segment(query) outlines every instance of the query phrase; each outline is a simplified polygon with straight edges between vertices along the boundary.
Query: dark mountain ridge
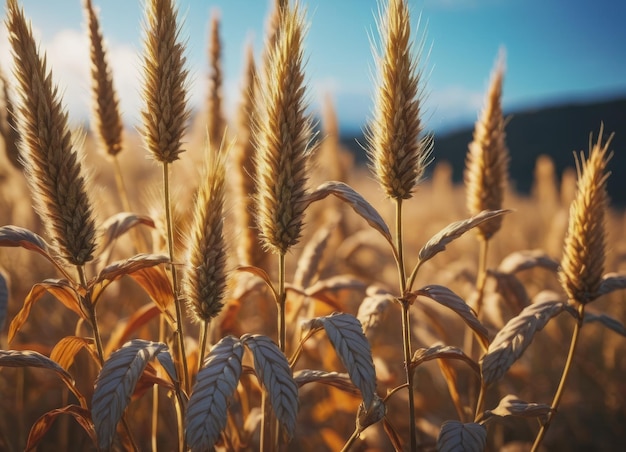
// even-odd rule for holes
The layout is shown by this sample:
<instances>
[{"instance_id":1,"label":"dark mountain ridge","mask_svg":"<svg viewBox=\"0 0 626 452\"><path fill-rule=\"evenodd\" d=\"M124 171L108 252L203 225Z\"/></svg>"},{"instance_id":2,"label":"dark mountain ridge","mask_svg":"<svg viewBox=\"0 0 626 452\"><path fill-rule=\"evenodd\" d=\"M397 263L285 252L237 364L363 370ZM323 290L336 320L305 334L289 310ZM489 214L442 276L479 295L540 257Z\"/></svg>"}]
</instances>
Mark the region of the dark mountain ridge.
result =
<instances>
[{"instance_id":1,"label":"dark mountain ridge","mask_svg":"<svg viewBox=\"0 0 626 452\"><path fill-rule=\"evenodd\" d=\"M608 189L612 204L618 206L626 206L626 97L599 102L573 103L504 113L508 119L506 129L506 140L510 155L510 177L513 188L523 194L529 193L532 184L536 158L543 154L548 155L552 158L559 178L564 168L575 167L574 152L589 151L590 135L596 143L601 126L603 125L603 142L614 132L610 148L615 152L608 166L612 174L608 182ZM435 135L433 156L434 163L446 160L452 165L454 181L458 182L462 180L467 148L472 139L473 125L458 130ZM365 161L365 155L358 143L365 143L363 136L343 137L342 143L356 153L358 161Z\"/></svg>"}]
</instances>

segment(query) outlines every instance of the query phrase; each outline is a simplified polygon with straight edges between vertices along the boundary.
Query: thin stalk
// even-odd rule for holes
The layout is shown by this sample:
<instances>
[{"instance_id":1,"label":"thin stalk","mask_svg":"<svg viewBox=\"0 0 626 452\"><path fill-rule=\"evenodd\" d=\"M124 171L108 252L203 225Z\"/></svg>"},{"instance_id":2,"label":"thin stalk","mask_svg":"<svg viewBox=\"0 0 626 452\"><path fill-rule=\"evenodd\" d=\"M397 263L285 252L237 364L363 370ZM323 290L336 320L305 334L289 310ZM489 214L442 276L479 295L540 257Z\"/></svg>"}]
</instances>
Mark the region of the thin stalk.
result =
<instances>
[{"instance_id":1,"label":"thin stalk","mask_svg":"<svg viewBox=\"0 0 626 452\"><path fill-rule=\"evenodd\" d=\"M189 394L189 382L187 360L184 343L185 336L184 331L183 316L182 305L179 298L179 293L177 272L175 263L174 244L174 234L172 216L169 181L169 164L163 161L163 183L164 189L165 211L167 228L168 248L172 278L172 283L174 295L174 302L176 313L176 319L177 327L176 336L178 344L179 363L182 367L182 376L181 380L183 390Z\"/></svg>"},{"instance_id":2,"label":"thin stalk","mask_svg":"<svg viewBox=\"0 0 626 452\"><path fill-rule=\"evenodd\" d=\"M200 335L199 342L200 346L199 350L199 354L198 371L202 370L203 363L205 356L209 333L209 329L210 321L206 319L201 326L200 331Z\"/></svg>"},{"instance_id":3,"label":"thin stalk","mask_svg":"<svg viewBox=\"0 0 626 452\"><path fill-rule=\"evenodd\" d=\"M262 399L261 403L262 407L261 430L260 441L260 452L269 452L275 450L272 436L273 429L272 414L270 405L266 390L262 390Z\"/></svg>"},{"instance_id":4,"label":"thin stalk","mask_svg":"<svg viewBox=\"0 0 626 452\"><path fill-rule=\"evenodd\" d=\"M485 389L486 389L481 377L480 388L480 390L476 406L475 415L475 422L478 422L482 415L484 404Z\"/></svg>"},{"instance_id":5,"label":"thin stalk","mask_svg":"<svg viewBox=\"0 0 626 452\"><path fill-rule=\"evenodd\" d=\"M341 452L345 452L349 451L352 446L359 437L360 433L359 429L357 428L356 427L354 431L343 447L341 451Z\"/></svg>"},{"instance_id":6,"label":"thin stalk","mask_svg":"<svg viewBox=\"0 0 626 452\"><path fill-rule=\"evenodd\" d=\"M127 191L124 181L122 172L118 157L116 154L113 158L114 171L116 183L123 209L127 212L132 212Z\"/></svg>"},{"instance_id":7,"label":"thin stalk","mask_svg":"<svg viewBox=\"0 0 626 452\"><path fill-rule=\"evenodd\" d=\"M157 442L158 424L159 402L159 385L153 385L152 412L151 428L152 432L151 439L151 446L153 452L157 452L158 446ZM161 313L159 316L159 342L165 342L165 318Z\"/></svg>"},{"instance_id":8,"label":"thin stalk","mask_svg":"<svg viewBox=\"0 0 626 452\"><path fill-rule=\"evenodd\" d=\"M277 290L278 298L278 345L282 352L286 354L286 333L285 310L286 295L285 288L285 253L279 254L278 281L278 292Z\"/></svg>"},{"instance_id":9,"label":"thin stalk","mask_svg":"<svg viewBox=\"0 0 626 452\"><path fill-rule=\"evenodd\" d=\"M402 309L402 322L403 344L405 368L408 396L409 421L411 452L417 451L417 439L415 421L415 409L413 389L413 379L410 365L412 353L411 346L411 340L410 317L409 313L410 303L405 300L406 282L406 277L404 263L402 233L402 199L396 197L396 222L395 226L396 246L398 257L397 261L398 267Z\"/></svg>"},{"instance_id":10,"label":"thin stalk","mask_svg":"<svg viewBox=\"0 0 626 452\"><path fill-rule=\"evenodd\" d=\"M584 318L585 304L579 302L578 311L578 318L572 334L569 352L567 358L558 387L551 405L551 410L546 421L542 426L538 434L532 447L531 452L536 452L538 449L544 437L559 406L569 372L573 361L573 357L575 352L580 334L580 330L582 329Z\"/></svg>"}]
</instances>

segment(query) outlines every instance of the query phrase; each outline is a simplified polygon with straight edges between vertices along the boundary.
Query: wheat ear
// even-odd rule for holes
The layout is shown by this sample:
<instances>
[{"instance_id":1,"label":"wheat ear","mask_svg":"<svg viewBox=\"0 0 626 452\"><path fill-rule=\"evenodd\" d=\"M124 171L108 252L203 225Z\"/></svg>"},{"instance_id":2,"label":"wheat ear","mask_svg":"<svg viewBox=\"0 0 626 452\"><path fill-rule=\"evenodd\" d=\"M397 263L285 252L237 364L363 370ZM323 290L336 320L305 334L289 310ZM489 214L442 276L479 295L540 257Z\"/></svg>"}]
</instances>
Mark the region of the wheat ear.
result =
<instances>
[{"instance_id":1,"label":"wheat ear","mask_svg":"<svg viewBox=\"0 0 626 452\"><path fill-rule=\"evenodd\" d=\"M0 83L2 83L2 90L4 109L4 114L1 118L0 133L3 139L5 147L5 151L10 162L17 170L23 170L23 162L20 153L18 143L20 139L17 127L17 119L14 105L10 91L10 87L9 82L3 72L0 71Z\"/></svg>"},{"instance_id":2,"label":"wheat ear","mask_svg":"<svg viewBox=\"0 0 626 452\"><path fill-rule=\"evenodd\" d=\"M188 254L181 284L188 308L193 320L202 324L202 334L199 363L201 367L206 346L207 331L210 320L219 314L223 307L224 294L226 287L226 246L223 230L223 216L225 192L225 152L215 152L207 146L206 155L206 167L201 184L198 190L188 244Z\"/></svg>"},{"instance_id":3,"label":"wheat ear","mask_svg":"<svg viewBox=\"0 0 626 452\"><path fill-rule=\"evenodd\" d=\"M92 260L96 244L96 228L92 207L87 194L85 177L82 172L80 157L72 145L72 138L68 127L67 114L64 110L59 93L46 66L46 57L40 56L30 27L16 1L8 0L6 24L14 58L14 73L16 78L19 103L17 107L18 129L22 139L20 152L24 159L27 178L32 190L36 208L57 251L66 263L80 266Z\"/></svg>"},{"instance_id":4,"label":"wheat ear","mask_svg":"<svg viewBox=\"0 0 626 452\"><path fill-rule=\"evenodd\" d=\"M284 9L275 46L268 51L269 64L260 93L260 116L258 120L256 166L257 184L257 220L265 248L275 254L284 254L299 241L303 222L307 177L307 163L310 153L308 147L311 137L311 122L306 113L307 103L304 92L303 53L304 22L300 11L297 6L292 9Z\"/></svg>"},{"instance_id":5,"label":"wheat ear","mask_svg":"<svg viewBox=\"0 0 626 452\"><path fill-rule=\"evenodd\" d=\"M211 148L217 148L221 142L225 128L225 121L222 112L222 89L223 81L221 57L222 53L222 45L220 37L220 21L218 13L214 12L211 17L210 26L209 61L210 69L208 83L208 91L207 108L208 112L207 123L207 129Z\"/></svg>"},{"instance_id":6,"label":"wheat ear","mask_svg":"<svg viewBox=\"0 0 626 452\"><path fill-rule=\"evenodd\" d=\"M484 108L475 126L473 141L470 143L466 161L465 182L467 189L466 200L468 209L471 215L475 215L484 210L496 210L501 209L508 176L508 163L509 159L505 141L505 122L503 117L501 103L504 72L504 58L502 53L497 61L496 66L491 78ZM482 224L478 228L479 234L486 240L493 236L501 227L502 215Z\"/></svg>"},{"instance_id":7,"label":"wheat ear","mask_svg":"<svg viewBox=\"0 0 626 452\"><path fill-rule=\"evenodd\" d=\"M266 268L267 255L261 248L257 235L257 230L254 216L252 212L253 207L252 198L255 191L255 176L254 155L255 151L252 130L255 112L255 100L257 96L257 74L252 46L248 46L246 53L246 59L241 102L238 108L236 120L237 128L237 141L233 150L233 169L235 173L235 191L237 198L236 208L237 212L236 218L239 226L238 244L237 249L239 260L242 264Z\"/></svg>"},{"instance_id":8,"label":"wheat ear","mask_svg":"<svg viewBox=\"0 0 626 452\"><path fill-rule=\"evenodd\" d=\"M608 150L613 135L602 145L603 128L601 126L597 143L590 147L589 157L585 158L583 153L576 159L578 174L578 184L575 197L570 208L569 222L559 276L561 283L571 302L576 305L578 313L577 320L573 331L568 354L558 387L555 393L547 419L540 429L531 450L537 451L559 406L584 322L586 304L595 300L598 296L605 263L606 241L605 215L608 207L606 184L610 174L607 170L607 165L612 155Z\"/></svg>"}]
</instances>

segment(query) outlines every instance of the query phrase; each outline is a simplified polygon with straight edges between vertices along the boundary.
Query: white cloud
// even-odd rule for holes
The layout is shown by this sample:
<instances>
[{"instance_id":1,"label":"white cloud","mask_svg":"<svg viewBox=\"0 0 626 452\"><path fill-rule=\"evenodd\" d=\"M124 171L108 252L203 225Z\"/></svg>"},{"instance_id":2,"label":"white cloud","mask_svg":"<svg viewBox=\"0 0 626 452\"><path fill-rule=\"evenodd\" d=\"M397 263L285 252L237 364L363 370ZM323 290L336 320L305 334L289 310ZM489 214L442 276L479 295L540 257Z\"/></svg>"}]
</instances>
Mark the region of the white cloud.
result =
<instances>
[{"instance_id":1,"label":"white cloud","mask_svg":"<svg viewBox=\"0 0 626 452\"><path fill-rule=\"evenodd\" d=\"M426 109L425 116L430 127L436 129L443 127L448 127L475 120L483 104L485 95L483 91L476 91L460 85L450 85L442 89L430 91L426 101Z\"/></svg>"}]
</instances>

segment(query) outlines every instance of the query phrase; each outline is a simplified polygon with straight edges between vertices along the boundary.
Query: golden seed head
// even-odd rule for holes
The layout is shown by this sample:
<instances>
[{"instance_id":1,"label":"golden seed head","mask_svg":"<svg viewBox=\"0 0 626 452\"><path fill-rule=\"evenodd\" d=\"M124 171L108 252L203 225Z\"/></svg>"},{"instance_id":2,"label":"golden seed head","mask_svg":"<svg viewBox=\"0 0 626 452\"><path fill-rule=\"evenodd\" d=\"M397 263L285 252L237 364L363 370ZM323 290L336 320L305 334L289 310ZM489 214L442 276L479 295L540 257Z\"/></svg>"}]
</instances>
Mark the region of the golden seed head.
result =
<instances>
[{"instance_id":1,"label":"golden seed head","mask_svg":"<svg viewBox=\"0 0 626 452\"><path fill-rule=\"evenodd\" d=\"M146 105L141 113L143 125L142 131L147 149L158 162L171 163L179 158L183 137L189 116L187 105L187 80L188 72L185 68L184 45L179 41L180 29L177 23L177 12L171 0L146 0L146 16L144 28L144 54L143 65L144 73L143 96Z\"/></svg>"},{"instance_id":2,"label":"golden seed head","mask_svg":"<svg viewBox=\"0 0 626 452\"><path fill-rule=\"evenodd\" d=\"M509 157L505 142L504 120L501 106L502 88L504 73L504 64L503 57L499 57L490 82L485 105L480 117L475 126L473 141L470 143L466 161L465 180L467 195L467 207L471 215L475 215L484 210L497 210L502 208L503 199L508 177L508 165ZM481 224L478 228L478 232L485 240L491 237L501 228L502 215Z\"/></svg>"},{"instance_id":3,"label":"golden seed head","mask_svg":"<svg viewBox=\"0 0 626 452\"><path fill-rule=\"evenodd\" d=\"M382 39L382 54L377 57L378 76L379 80L373 121L368 134L368 154L374 174L387 196L398 200L411 198L415 187L421 180L430 158L432 141L429 137L420 139L423 127L420 117L421 109L421 73L417 68L417 56L413 53L409 9L406 0L390 0L384 15L380 20L378 26Z\"/></svg>"},{"instance_id":4,"label":"golden seed head","mask_svg":"<svg viewBox=\"0 0 626 452\"><path fill-rule=\"evenodd\" d=\"M223 231L223 217L225 190L225 155L221 152L214 152L207 148L206 170L198 190L188 244L188 255L182 285L189 309L196 321L200 322L209 320L218 315L224 304L224 294L226 287L226 244Z\"/></svg>"},{"instance_id":5,"label":"golden seed head","mask_svg":"<svg viewBox=\"0 0 626 452\"><path fill-rule=\"evenodd\" d=\"M282 8L275 45L268 50L268 65L260 91L260 99L257 138L256 172L257 178L256 212L263 245L275 254L282 254L299 241L304 213L303 201L306 195L307 163L310 152L308 146L311 139L311 122L305 112L306 108L303 62L304 19L297 4L294 8Z\"/></svg>"},{"instance_id":6,"label":"golden seed head","mask_svg":"<svg viewBox=\"0 0 626 452\"><path fill-rule=\"evenodd\" d=\"M51 75L47 69L45 56L40 57L31 29L15 0L8 0L6 22L14 59L14 72L17 82L18 102L17 107L18 127L21 138L20 151L25 163L26 175L32 190L36 208L57 252L66 263L74 265L83 265L91 260L96 247L96 228L91 204L87 194L85 177L82 173L80 158L73 146L66 113L63 108L58 90L53 84Z\"/></svg>"},{"instance_id":7,"label":"golden seed head","mask_svg":"<svg viewBox=\"0 0 626 452\"><path fill-rule=\"evenodd\" d=\"M90 0L84 2L90 41L91 72L92 90L92 115L94 123L94 131L103 145L108 155L115 156L122 150L122 134L123 126L119 110L119 103L117 94L114 88L112 76L107 60L98 18Z\"/></svg>"},{"instance_id":8,"label":"golden seed head","mask_svg":"<svg viewBox=\"0 0 626 452\"><path fill-rule=\"evenodd\" d=\"M210 70L208 82L208 94L207 107L208 111L207 126L210 144L214 148L218 147L222 140L225 128L225 121L222 112L222 90L223 80L221 62L222 44L220 38L220 22L218 13L213 13L210 25L210 34L209 57Z\"/></svg>"},{"instance_id":9,"label":"golden seed head","mask_svg":"<svg viewBox=\"0 0 626 452\"><path fill-rule=\"evenodd\" d=\"M582 152L577 160L578 178L578 184L575 198L571 205L568 228L559 275L561 283L570 300L584 304L593 301L597 296L604 271L606 243L605 214L608 205L606 185L609 174L606 170L607 164L612 155L608 150L612 136L602 145L602 127L597 142L591 149L587 159Z\"/></svg>"}]
</instances>

